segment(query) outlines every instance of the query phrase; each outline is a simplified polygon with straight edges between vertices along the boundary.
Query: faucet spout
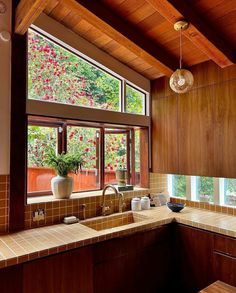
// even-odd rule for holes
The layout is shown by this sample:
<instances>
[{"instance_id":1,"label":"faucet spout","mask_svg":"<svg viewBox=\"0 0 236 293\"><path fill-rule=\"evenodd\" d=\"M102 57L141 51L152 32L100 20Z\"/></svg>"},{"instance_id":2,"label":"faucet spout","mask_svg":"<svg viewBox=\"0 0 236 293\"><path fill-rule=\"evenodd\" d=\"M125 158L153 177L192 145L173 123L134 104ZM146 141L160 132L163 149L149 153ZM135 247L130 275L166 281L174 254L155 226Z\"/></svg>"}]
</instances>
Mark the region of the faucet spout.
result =
<instances>
[{"instance_id":1,"label":"faucet spout","mask_svg":"<svg viewBox=\"0 0 236 293\"><path fill-rule=\"evenodd\" d=\"M115 192L114 193L116 194L114 195L119 197L119 212L122 212L123 210L123 200L124 196L122 192L121 194L116 187L112 185L106 185L103 190L102 195L102 213L103 217L105 215L107 215L111 213L110 209L111 210L109 206L105 204L105 198L106 190L110 188L111 189Z\"/></svg>"}]
</instances>

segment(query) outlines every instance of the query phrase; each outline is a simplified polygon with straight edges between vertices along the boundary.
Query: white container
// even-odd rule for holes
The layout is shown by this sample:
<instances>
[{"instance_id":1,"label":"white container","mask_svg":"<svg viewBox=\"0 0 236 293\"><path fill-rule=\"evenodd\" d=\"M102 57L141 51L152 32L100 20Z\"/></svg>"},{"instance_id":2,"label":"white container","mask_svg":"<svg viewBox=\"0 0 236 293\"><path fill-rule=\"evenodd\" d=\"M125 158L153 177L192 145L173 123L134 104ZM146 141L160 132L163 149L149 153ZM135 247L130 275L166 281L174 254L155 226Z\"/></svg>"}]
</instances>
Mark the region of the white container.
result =
<instances>
[{"instance_id":1,"label":"white container","mask_svg":"<svg viewBox=\"0 0 236 293\"><path fill-rule=\"evenodd\" d=\"M52 178L51 181L51 186L52 192L55 198L62 199L67 199L71 196L73 188L73 178L68 176L62 177L64 176L57 176Z\"/></svg>"},{"instance_id":2,"label":"white container","mask_svg":"<svg viewBox=\"0 0 236 293\"><path fill-rule=\"evenodd\" d=\"M140 198L135 197L135 198L132 199L131 204L131 210L134 211L140 211L141 209L141 202Z\"/></svg>"},{"instance_id":3,"label":"white container","mask_svg":"<svg viewBox=\"0 0 236 293\"><path fill-rule=\"evenodd\" d=\"M150 198L147 196L145 196L141 198L141 206L142 210L146 210L150 209Z\"/></svg>"}]
</instances>

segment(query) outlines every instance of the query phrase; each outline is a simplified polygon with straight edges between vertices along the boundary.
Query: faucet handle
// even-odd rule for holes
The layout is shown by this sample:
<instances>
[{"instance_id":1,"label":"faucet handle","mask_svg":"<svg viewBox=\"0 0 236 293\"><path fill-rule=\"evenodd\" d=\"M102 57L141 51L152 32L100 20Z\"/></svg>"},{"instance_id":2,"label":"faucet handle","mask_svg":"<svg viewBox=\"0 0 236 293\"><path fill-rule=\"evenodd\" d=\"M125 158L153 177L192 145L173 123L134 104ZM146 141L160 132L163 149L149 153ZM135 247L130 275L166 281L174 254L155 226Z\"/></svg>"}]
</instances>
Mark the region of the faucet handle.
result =
<instances>
[{"instance_id":1,"label":"faucet handle","mask_svg":"<svg viewBox=\"0 0 236 293\"><path fill-rule=\"evenodd\" d=\"M103 205L101 206L102 210L102 214L103 216L108 215L111 213L111 209L110 206Z\"/></svg>"}]
</instances>

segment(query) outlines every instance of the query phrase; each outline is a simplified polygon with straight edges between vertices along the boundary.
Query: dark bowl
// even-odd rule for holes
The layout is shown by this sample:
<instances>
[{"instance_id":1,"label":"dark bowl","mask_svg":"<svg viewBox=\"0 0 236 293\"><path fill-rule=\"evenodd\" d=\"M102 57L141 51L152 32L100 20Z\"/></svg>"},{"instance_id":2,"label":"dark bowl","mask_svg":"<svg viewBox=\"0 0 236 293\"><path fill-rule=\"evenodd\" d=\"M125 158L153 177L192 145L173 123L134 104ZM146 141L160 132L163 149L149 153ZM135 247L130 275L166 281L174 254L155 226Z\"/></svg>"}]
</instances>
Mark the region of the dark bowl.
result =
<instances>
[{"instance_id":1,"label":"dark bowl","mask_svg":"<svg viewBox=\"0 0 236 293\"><path fill-rule=\"evenodd\" d=\"M167 207L174 212L180 212L185 206L184 204L178 203L167 202Z\"/></svg>"}]
</instances>

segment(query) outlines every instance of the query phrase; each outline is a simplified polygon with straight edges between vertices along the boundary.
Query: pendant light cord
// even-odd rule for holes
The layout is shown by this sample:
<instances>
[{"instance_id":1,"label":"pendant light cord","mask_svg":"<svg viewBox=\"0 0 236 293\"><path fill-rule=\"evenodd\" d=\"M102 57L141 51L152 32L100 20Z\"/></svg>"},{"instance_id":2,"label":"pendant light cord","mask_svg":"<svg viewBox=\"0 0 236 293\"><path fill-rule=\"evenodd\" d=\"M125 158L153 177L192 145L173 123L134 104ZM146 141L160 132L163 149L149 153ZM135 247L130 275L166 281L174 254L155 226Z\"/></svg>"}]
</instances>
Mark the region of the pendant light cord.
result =
<instances>
[{"instance_id":1,"label":"pendant light cord","mask_svg":"<svg viewBox=\"0 0 236 293\"><path fill-rule=\"evenodd\" d=\"M179 66L180 64L180 70L182 67L182 29L180 29L180 61Z\"/></svg>"}]
</instances>

